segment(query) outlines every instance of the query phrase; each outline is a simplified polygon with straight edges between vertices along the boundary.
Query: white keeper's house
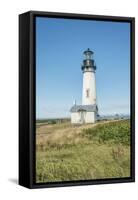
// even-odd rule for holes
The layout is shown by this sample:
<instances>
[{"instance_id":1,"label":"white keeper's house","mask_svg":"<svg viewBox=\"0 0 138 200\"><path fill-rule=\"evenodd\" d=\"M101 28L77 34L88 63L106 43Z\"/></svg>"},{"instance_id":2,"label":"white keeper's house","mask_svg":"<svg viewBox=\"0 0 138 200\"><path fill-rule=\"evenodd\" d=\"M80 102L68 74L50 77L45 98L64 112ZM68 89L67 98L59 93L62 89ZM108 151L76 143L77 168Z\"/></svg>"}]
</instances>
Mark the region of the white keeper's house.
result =
<instances>
[{"instance_id":1,"label":"white keeper's house","mask_svg":"<svg viewBox=\"0 0 138 200\"><path fill-rule=\"evenodd\" d=\"M96 81L95 77L96 67L95 62L93 58L93 50L92 52L89 48L85 51L84 52L84 58L83 63L81 68L83 73L83 79L82 98L82 105L77 105L75 101L75 103L70 110L71 114L71 123L76 124L91 123L95 123L96 119L97 121L98 112L98 108L96 100Z\"/></svg>"}]
</instances>

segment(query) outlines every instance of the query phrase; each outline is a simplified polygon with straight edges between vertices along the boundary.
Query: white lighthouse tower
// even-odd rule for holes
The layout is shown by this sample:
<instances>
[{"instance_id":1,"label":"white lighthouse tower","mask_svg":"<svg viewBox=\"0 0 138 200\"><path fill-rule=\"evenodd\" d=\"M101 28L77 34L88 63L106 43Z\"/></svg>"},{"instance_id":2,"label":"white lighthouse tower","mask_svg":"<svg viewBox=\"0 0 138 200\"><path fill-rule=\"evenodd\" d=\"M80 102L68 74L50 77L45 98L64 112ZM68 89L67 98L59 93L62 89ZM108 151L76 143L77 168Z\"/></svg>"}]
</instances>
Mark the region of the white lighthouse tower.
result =
<instances>
[{"instance_id":1,"label":"white lighthouse tower","mask_svg":"<svg viewBox=\"0 0 138 200\"><path fill-rule=\"evenodd\" d=\"M89 48L85 51L84 52L84 58L82 67L83 75L83 83L82 100L82 105L92 105L96 104L96 85L95 74L96 68L92 55L93 57L93 53Z\"/></svg>"},{"instance_id":2,"label":"white lighthouse tower","mask_svg":"<svg viewBox=\"0 0 138 200\"><path fill-rule=\"evenodd\" d=\"M77 105L75 104L71 109L71 123L77 124L88 123L95 123L95 122L97 119L98 112L98 108L96 98L96 81L95 77L96 67L95 62L93 58L93 54L94 54L89 48L85 51L84 52L84 58L83 63L81 68L83 73L83 79L82 98L82 105Z\"/></svg>"}]
</instances>

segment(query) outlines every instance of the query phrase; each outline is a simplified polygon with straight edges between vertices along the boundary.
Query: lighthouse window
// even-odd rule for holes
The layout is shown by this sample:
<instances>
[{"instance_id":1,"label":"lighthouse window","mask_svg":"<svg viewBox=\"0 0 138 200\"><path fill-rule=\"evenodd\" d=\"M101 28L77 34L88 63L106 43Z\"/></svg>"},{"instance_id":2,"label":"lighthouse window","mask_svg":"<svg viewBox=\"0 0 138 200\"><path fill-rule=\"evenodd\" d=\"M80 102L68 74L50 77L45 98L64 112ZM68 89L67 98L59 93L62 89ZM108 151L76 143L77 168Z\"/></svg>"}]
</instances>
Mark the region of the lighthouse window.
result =
<instances>
[{"instance_id":1,"label":"lighthouse window","mask_svg":"<svg viewBox=\"0 0 138 200\"><path fill-rule=\"evenodd\" d=\"M90 55L88 54L86 54L86 59L91 59Z\"/></svg>"},{"instance_id":2,"label":"lighthouse window","mask_svg":"<svg viewBox=\"0 0 138 200\"><path fill-rule=\"evenodd\" d=\"M86 91L86 96L88 99L90 91L88 88Z\"/></svg>"}]
</instances>

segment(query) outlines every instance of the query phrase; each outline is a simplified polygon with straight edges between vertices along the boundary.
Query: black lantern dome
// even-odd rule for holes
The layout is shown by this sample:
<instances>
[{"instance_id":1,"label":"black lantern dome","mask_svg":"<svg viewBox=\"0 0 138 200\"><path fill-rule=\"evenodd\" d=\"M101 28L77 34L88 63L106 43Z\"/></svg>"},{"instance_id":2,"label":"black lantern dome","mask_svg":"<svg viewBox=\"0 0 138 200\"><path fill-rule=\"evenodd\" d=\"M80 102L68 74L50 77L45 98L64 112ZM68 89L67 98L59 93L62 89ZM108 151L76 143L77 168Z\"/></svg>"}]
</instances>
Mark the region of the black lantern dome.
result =
<instances>
[{"instance_id":1,"label":"black lantern dome","mask_svg":"<svg viewBox=\"0 0 138 200\"><path fill-rule=\"evenodd\" d=\"M86 51L84 51L83 55L84 53L84 58L82 66L82 70L83 72L90 71L95 71L96 69L95 63L93 57L94 52L92 51L88 48Z\"/></svg>"}]
</instances>

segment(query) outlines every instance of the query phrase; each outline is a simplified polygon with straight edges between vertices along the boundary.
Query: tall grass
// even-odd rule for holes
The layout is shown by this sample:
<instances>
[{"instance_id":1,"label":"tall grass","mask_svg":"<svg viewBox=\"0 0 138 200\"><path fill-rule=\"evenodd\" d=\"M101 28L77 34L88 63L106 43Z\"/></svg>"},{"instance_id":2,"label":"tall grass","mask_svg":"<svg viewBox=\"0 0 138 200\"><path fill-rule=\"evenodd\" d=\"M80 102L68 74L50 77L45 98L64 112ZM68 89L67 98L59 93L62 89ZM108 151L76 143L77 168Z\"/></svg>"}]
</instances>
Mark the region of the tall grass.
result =
<instances>
[{"instance_id":1,"label":"tall grass","mask_svg":"<svg viewBox=\"0 0 138 200\"><path fill-rule=\"evenodd\" d=\"M49 138L45 139L45 134L40 142L37 143L36 166L36 178L37 182L47 182L62 181L79 180L108 178L129 177L130 175L130 124L129 120L121 120L123 121L109 122L111 123L100 124L92 128L87 128L81 129L68 127L61 135L59 130L63 130L60 125L56 132L49 134ZM38 134L38 140L41 135Z\"/></svg>"}]
</instances>

